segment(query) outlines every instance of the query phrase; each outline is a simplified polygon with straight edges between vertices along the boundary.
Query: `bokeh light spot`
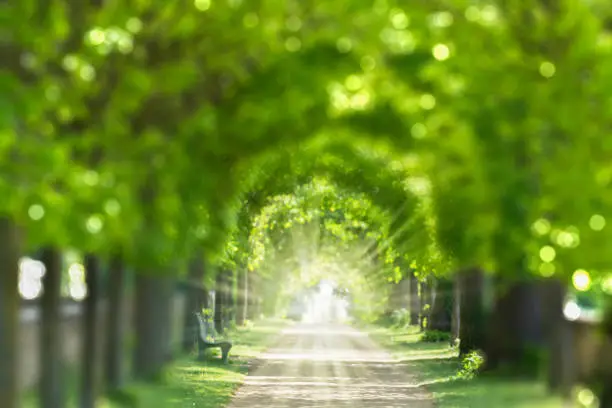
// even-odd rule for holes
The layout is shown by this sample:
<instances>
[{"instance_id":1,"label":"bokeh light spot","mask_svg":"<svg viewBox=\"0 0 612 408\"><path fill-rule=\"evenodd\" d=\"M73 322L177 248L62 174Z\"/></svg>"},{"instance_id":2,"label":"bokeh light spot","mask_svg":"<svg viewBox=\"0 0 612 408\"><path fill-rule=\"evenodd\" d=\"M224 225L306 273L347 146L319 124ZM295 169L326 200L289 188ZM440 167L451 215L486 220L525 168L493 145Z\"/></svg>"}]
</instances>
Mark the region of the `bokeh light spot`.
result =
<instances>
[{"instance_id":1,"label":"bokeh light spot","mask_svg":"<svg viewBox=\"0 0 612 408\"><path fill-rule=\"evenodd\" d=\"M411 135L416 139L422 139L426 137L427 135L427 129L425 125L421 123L416 123L412 126L411 131Z\"/></svg>"},{"instance_id":2,"label":"bokeh light spot","mask_svg":"<svg viewBox=\"0 0 612 408\"><path fill-rule=\"evenodd\" d=\"M541 236L548 234L550 232L551 226L549 221L545 219L538 219L532 226L533 231L538 235Z\"/></svg>"},{"instance_id":3,"label":"bokeh light spot","mask_svg":"<svg viewBox=\"0 0 612 408\"><path fill-rule=\"evenodd\" d=\"M596 231L600 231L604 229L606 222L605 218L601 215L597 214L595 214L590 218L589 222L589 226L592 230Z\"/></svg>"},{"instance_id":4,"label":"bokeh light spot","mask_svg":"<svg viewBox=\"0 0 612 408\"><path fill-rule=\"evenodd\" d=\"M608 273L602 280L601 283L601 287L603 292L609 295L612 295L612 273Z\"/></svg>"},{"instance_id":5,"label":"bokeh light spot","mask_svg":"<svg viewBox=\"0 0 612 408\"><path fill-rule=\"evenodd\" d=\"M579 269L574 272L572 276L572 283L575 289L579 291L588 291L591 286L591 278L589 273L583 269Z\"/></svg>"},{"instance_id":6,"label":"bokeh light spot","mask_svg":"<svg viewBox=\"0 0 612 408\"><path fill-rule=\"evenodd\" d=\"M448 27L452 25L454 20L453 16L450 12L446 11L442 11L436 13L431 16L430 20L431 24L435 27L444 28Z\"/></svg>"},{"instance_id":7,"label":"bokeh light spot","mask_svg":"<svg viewBox=\"0 0 612 408\"><path fill-rule=\"evenodd\" d=\"M135 17L128 19L127 23L126 24L126 29L130 32L134 34L135 34L141 31L143 25L141 20Z\"/></svg>"},{"instance_id":8,"label":"bokeh light spot","mask_svg":"<svg viewBox=\"0 0 612 408\"><path fill-rule=\"evenodd\" d=\"M541 263L539 269L540 275L544 277L550 277L554 275L556 270L555 266L553 263L549 263L545 262L546 263Z\"/></svg>"},{"instance_id":9,"label":"bokeh light spot","mask_svg":"<svg viewBox=\"0 0 612 408\"><path fill-rule=\"evenodd\" d=\"M570 321L574 321L578 320L581 314L581 310L577 303L574 301L568 301L564 306L563 313L566 319Z\"/></svg>"},{"instance_id":10,"label":"bokeh light spot","mask_svg":"<svg viewBox=\"0 0 612 408\"><path fill-rule=\"evenodd\" d=\"M103 226L103 222L101 217L97 215L92 215L94 216L89 217L86 223L86 228L88 232L92 234L96 234L100 232L102 230Z\"/></svg>"},{"instance_id":11,"label":"bokeh light spot","mask_svg":"<svg viewBox=\"0 0 612 408\"><path fill-rule=\"evenodd\" d=\"M426 110L430 110L434 108L436 104L436 100L434 96L430 94L425 94L421 96L419 103L422 109Z\"/></svg>"},{"instance_id":12,"label":"bokeh light spot","mask_svg":"<svg viewBox=\"0 0 612 408\"><path fill-rule=\"evenodd\" d=\"M546 78L550 78L554 76L556 72L556 68L554 64L550 62L546 61L546 62L541 63L539 70L541 75Z\"/></svg>"},{"instance_id":13,"label":"bokeh light spot","mask_svg":"<svg viewBox=\"0 0 612 408\"><path fill-rule=\"evenodd\" d=\"M351 75L346 79L345 83L345 87L349 90L354 92L357 91L363 87L363 82L362 78L356 75Z\"/></svg>"},{"instance_id":14,"label":"bokeh light spot","mask_svg":"<svg viewBox=\"0 0 612 408\"><path fill-rule=\"evenodd\" d=\"M595 405L596 397L592 391L587 388L583 388L577 392L577 399L579 403L583 406L587 407L591 407Z\"/></svg>"},{"instance_id":15,"label":"bokeh light spot","mask_svg":"<svg viewBox=\"0 0 612 408\"><path fill-rule=\"evenodd\" d=\"M32 220L37 221L41 220L44 216L45 215L45 211L43 206L39 204L35 204L31 206L30 206L28 210L28 215Z\"/></svg>"},{"instance_id":16,"label":"bokeh light spot","mask_svg":"<svg viewBox=\"0 0 612 408\"><path fill-rule=\"evenodd\" d=\"M103 30L99 28L93 28L87 35L87 39L90 44L96 46L101 44L105 42L106 36L104 30Z\"/></svg>"},{"instance_id":17,"label":"bokeh light spot","mask_svg":"<svg viewBox=\"0 0 612 408\"><path fill-rule=\"evenodd\" d=\"M435 59L439 61L443 61L448 59L450 55L450 51L448 46L444 44L437 44L432 48L432 53Z\"/></svg>"},{"instance_id":18,"label":"bokeh light spot","mask_svg":"<svg viewBox=\"0 0 612 408\"><path fill-rule=\"evenodd\" d=\"M390 20L393 27L398 30L402 30L407 28L409 24L409 19L407 15L403 11L398 9L395 9L391 11Z\"/></svg>"},{"instance_id":19,"label":"bokeh light spot","mask_svg":"<svg viewBox=\"0 0 612 408\"><path fill-rule=\"evenodd\" d=\"M111 216L115 216L119 214L121 209L120 203L115 199L110 199L108 200L107 200L104 206L104 209L107 214Z\"/></svg>"},{"instance_id":20,"label":"bokeh light spot","mask_svg":"<svg viewBox=\"0 0 612 408\"><path fill-rule=\"evenodd\" d=\"M365 71L369 71L373 70L376 66L376 62L374 58L371 56L364 56L361 60L361 68Z\"/></svg>"},{"instance_id":21,"label":"bokeh light spot","mask_svg":"<svg viewBox=\"0 0 612 408\"><path fill-rule=\"evenodd\" d=\"M555 249L551 246L547 245L542 247L539 252L540 259L544 262L550 263L550 262L554 261L555 257L556 257L556 253Z\"/></svg>"},{"instance_id":22,"label":"bokeh light spot","mask_svg":"<svg viewBox=\"0 0 612 408\"><path fill-rule=\"evenodd\" d=\"M300 40L296 37L293 37L293 36L288 38L285 42L285 47L287 51L292 52L296 52L300 50L301 46L302 45Z\"/></svg>"},{"instance_id":23,"label":"bokeh light spot","mask_svg":"<svg viewBox=\"0 0 612 408\"><path fill-rule=\"evenodd\" d=\"M211 5L211 0L195 0L194 3L195 7L199 10L202 11L206 11L210 9Z\"/></svg>"},{"instance_id":24,"label":"bokeh light spot","mask_svg":"<svg viewBox=\"0 0 612 408\"><path fill-rule=\"evenodd\" d=\"M347 53L351 51L353 47L353 43L351 39L347 37L343 37L339 39L338 38L336 45L338 50L343 53Z\"/></svg>"}]
</instances>

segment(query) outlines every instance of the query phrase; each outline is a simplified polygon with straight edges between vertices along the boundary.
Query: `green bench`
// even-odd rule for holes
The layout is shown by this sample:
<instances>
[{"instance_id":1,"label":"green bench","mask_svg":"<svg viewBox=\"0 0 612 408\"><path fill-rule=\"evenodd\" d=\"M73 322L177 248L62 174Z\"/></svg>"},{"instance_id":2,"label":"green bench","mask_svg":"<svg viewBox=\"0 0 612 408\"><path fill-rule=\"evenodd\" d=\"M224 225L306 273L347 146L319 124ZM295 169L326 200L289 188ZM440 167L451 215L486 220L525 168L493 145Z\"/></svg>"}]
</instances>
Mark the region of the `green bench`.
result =
<instances>
[{"instance_id":1,"label":"green bench","mask_svg":"<svg viewBox=\"0 0 612 408\"><path fill-rule=\"evenodd\" d=\"M228 341L216 341L216 332L210 323L203 317L201 313L195 313L199 326L198 346L200 359L202 358L205 350L211 348L220 348L222 355L222 361L227 364L228 362L229 353L232 347L232 343Z\"/></svg>"}]
</instances>

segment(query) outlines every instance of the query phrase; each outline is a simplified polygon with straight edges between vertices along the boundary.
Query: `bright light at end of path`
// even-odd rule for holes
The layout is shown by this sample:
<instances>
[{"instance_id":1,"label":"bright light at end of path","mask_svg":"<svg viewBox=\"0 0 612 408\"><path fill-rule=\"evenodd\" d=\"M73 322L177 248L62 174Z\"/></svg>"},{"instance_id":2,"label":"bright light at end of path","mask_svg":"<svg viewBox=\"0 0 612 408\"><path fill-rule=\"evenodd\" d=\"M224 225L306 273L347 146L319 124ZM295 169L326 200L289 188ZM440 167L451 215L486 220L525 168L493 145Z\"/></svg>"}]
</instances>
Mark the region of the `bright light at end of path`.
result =
<instances>
[{"instance_id":1,"label":"bright light at end of path","mask_svg":"<svg viewBox=\"0 0 612 408\"><path fill-rule=\"evenodd\" d=\"M320 291L321 295L327 296L331 296L333 294L334 288L330 283L326 282L321 282L320 285Z\"/></svg>"}]
</instances>

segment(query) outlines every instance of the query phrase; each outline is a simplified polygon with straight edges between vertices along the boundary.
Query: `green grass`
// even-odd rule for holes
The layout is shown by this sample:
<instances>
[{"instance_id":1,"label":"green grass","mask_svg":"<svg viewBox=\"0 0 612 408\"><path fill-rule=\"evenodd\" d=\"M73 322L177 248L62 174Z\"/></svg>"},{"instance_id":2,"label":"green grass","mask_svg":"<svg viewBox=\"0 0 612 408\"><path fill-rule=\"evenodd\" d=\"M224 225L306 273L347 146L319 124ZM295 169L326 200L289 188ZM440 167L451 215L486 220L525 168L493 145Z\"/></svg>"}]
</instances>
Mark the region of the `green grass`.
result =
<instances>
[{"instance_id":1,"label":"green grass","mask_svg":"<svg viewBox=\"0 0 612 408\"><path fill-rule=\"evenodd\" d=\"M101 398L98 404L99 408L214 408L225 406L242 383L256 357L269 346L273 338L287 323L280 320L263 320L248 328L237 328L227 335L234 345L230 353L229 364L222 364L218 350L211 350L204 361L198 361L195 355L185 356L179 359L169 366L159 382L155 383L132 383L120 393L110 398ZM72 370L67 377L67 388L71 390L68 407L77 407L76 392L78 388L78 374ZM23 408L33 408L37 406L37 399L34 393L30 393L25 399Z\"/></svg>"},{"instance_id":2,"label":"green grass","mask_svg":"<svg viewBox=\"0 0 612 408\"><path fill-rule=\"evenodd\" d=\"M406 369L417 376L419 380L433 395L438 408L559 408L563 406L562 401L558 398L552 397L547 394L543 383L529 379L512 379L487 375L479 376L471 380L462 379L456 377L461 367L456 350L450 348L448 343L424 343L419 341L421 336L416 328L402 329L393 329L377 327L367 329L373 339L392 352L393 356L406 365Z\"/></svg>"},{"instance_id":3,"label":"green grass","mask_svg":"<svg viewBox=\"0 0 612 408\"><path fill-rule=\"evenodd\" d=\"M239 328L232 331L228 336L232 341L233 347L230 353L229 365L224 364L220 361L219 350L214 349L205 361L197 361L194 356L186 357L175 362L168 370L163 381L157 384L135 384L125 390L121 399L107 405L112 408L131 407L163 408L168 407L183 408L215 408L224 406L228 403L248 372L252 362L260 353L266 349L275 334L279 332L287 323L279 320L266 320L259 322L250 328Z\"/></svg>"},{"instance_id":4,"label":"green grass","mask_svg":"<svg viewBox=\"0 0 612 408\"><path fill-rule=\"evenodd\" d=\"M188 359L178 361L170 367L164 379L158 383L132 384L111 401L106 400L101 406L102 408L137 407L149 407L153 408L174 407L212 408L224 406L230 399L236 389L240 385L247 370L246 365L233 363L227 366L218 361L210 360L199 362Z\"/></svg>"}]
</instances>

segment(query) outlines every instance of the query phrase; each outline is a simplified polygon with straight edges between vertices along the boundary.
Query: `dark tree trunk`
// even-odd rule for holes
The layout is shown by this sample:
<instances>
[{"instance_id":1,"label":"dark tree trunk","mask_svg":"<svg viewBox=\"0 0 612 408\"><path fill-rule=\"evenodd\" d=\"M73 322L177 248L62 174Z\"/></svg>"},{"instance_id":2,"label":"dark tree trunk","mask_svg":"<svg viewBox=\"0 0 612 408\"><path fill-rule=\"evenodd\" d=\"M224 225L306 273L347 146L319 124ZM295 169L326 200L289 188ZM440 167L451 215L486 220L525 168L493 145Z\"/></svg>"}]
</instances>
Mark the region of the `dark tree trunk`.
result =
<instances>
[{"instance_id":1,"label":"dark tree trunk","mask_svg":"<svg viewBox=\"0 0 612 408\"><path fill-rule=\"evenodd\" d=\"M480 268L472 268L466 270L460 271L457 278L458 279L460 295L460 336L460 353L464 354L474 350L481 350L485 348L486 344L486 324L485 295L485 274Z\"/></svg>"},{"instance_id":2,"label":"dark tree trunk","mask_svg":"<svg viewBox=\"0 0 612 408\"><path fill-rule=\"evenodd\" d=\"M226 299L225 303L226 307L224 311L224 328L228 328L232 327L232 323L235 323L236 303L236 299L234 295L235 275L235 271L226 271L226 280L225 293Z\"/></svg>"},{"instance_id":3,"label":"dark tree trunk","mask_svg":"<svg viewBox=\"0 0 612 408\"><path fill-rule=\"evenodd\" d=\"M92 254L87 254L84 261L85 267L85 280L87 288L87 296L83 303L83 318L82 363L81 404L81 408L95 408L99 382L99 344L99 318L98 307L100 300L100 263L98 258Z\"/></svg>"},{"instance_id":4,"label":"dark tree trunk","mask_svg":"<svg viewBox=\"0 0 612 408\"><path fill-rule=\"evenodd\" d=\"M415 271L412 270L410 273L410 325L414 326L419 325L420 308L419 289L419 283L416 276Z\"/></svg>"},{"instance_id":5,"label":"dark tree trunk","mask_svg":"<svg viewBox=\"0 0 612 408\"><path fill-rule=\"evenodd\" d=\"M571 334L569 331L569 325L565 320L563 314L563 305L566 292L566 285L561 281L556 279L552 279L545 283L545 289L543 307L544 305L544 320L546 337L546 341L548 345L548 363L547 378L549 390L555 392L560 391L568 395L571 390L572 376L573 368L571 362L572 355L568 352L571 347Z\"/></svg>"},{"instance_id":6,"label":"dark tree trunk","mask_svg":"<svg viewBox=\"0 0 612 408\"><path fill-rule=\"evenodd\" d=\"M218 271L216 278L215 287L214 323L215 329L217 332L222 334L225 328L224 325L224 319L225 297L226 299L225 292L226 282L224 273L222 271Z\"/></svg>"},{"instance_id":7,"label":"dark tree trunk","mask_svg":"<svg viewBox=\"0 0 612 408\"><path fill-rule=\"evenodd\" d=\"M525 280L505 282L505 286L501 287L501 294L496 300L491 320L489 336L486 349L487 361L486 369L494 369L503 365L518 368L524 372L535 373L538 362L533 360L538 358L533 354L544 345L543 338L543 325L541 299L541 286L538 282Z\"/></svg>"},{"instance_id":8,"label":"dark tree trunk","mask_svg":"<svg viewBox=\"0 0 612 408\"><path fill-rule=\"evenodd\" d=\"M455 346L460 338L461 322L461 294L460 279L456 275L453 280L453 304L452 309L451 330L451 334L450 345Z\"/></svg>"},{"instance_id":9,"label":"dark tree trunk","mask_svg":"<svg viewBox=\"0 0 612 408\"><path fill-rule=\"evenodd\" d=\"M239 326L243 326L247 318L248 312L248 271L246 268L242 271L238 271L237 299L236 304L237 304L236 325Z\"/></svg>"},{"instance_id":10,"label":"dark tree trunk","mask_svg":"<svg viewBox=\"0 0 612 408\"><path fill-rule=\"evenodd\" d=\"M164 366L171 358L171 349L170 340L172 296L174 287L174 280L165 276L149 276L140 273L136 278L136 305L135 316L136 344L134 358L134 373L136 378L148 380L157 379Z\"/></svg>"},{"instance_id":11,"label":"dark tree trunk","mask_svg":"<svg viewBox=\"0 0 612 408\"><path fill-rule=\"evenodd\" d=\"M18 289L20 248L21 240L16 225L9 218L0 218L0 354L0 400L4 408L17 408L19 404L19 389L18 380L19 376L18 351L19 315L20 297Z\"/></svg>"},{"instance_id":12,"label":"dark tree trunk","mask_svg":"<svg viewBox=\"0 0 612 408\"><path fill-rule=\"evenodd\" d=\"M189 268L188 280L186 290L186 305L185 309L183 341L182 348L184 352L190 352L196 344L199 330L198 323L195 313L200 313L204 305L202 305L204 288L203 283L205 272L204 262L202 257L198 256L191 261Z\"/></svg>"},{"instance_id":13,"label":"dark tree trunk","mask_svg":"<svg viewBox=\"0 0 612 408\"><path fill-rule=\"evenodd\" d=\"M590 383L596 388L598 392L599 406L603 408L612 407L612 302L608 301L601 329L602 343L597 351L597 363L595 371L592 376Z\"/></svg>"},{"instance_id":14,"label":"dark tree trunk","mask_svg":"<svg viewBox=\"0 0 612 408\"><path fill-rule=\"evenodd\" d=\"M420 282L420 328L422 332L427 329L429 325L429 320L431 309L431 302L432 296L431 287L427 280Z\"/></svg>"},{"instance_id":15,"label":"dark tree trunk","mask_svg":"<svg viewBox=\"0 0 612 408\"><path fill-rule=\"evenodd\" d=\"M124 384L125 350L124 346L126 330L125 322L126 306L126 272L122 257L116 256L111 259L109 267L108 278L107 332L106 345L106 361L105 365L106 375L106 385L111 392L120 389Z\"/></svg>"},{"instance_id":16,"label":"dark tree trunk","mask_svg":"<svg viewBox=\"0 0 612 408\"><path fill-rule=\"evenodd\" d=\"M451 331L453 304L453 282L449 279L442 278L437 281L435 298L432 305L428 329L433 330L447 332Z\"/></svg>"},{"instance_id":17,"label":"dark tree trunk","mask_svg":"<svg viewBox=\"0 0 612 408\"><path fill-rule=\"evenodd\" d=\"M44 292L41 297L41 319L40 356L41 360L40 371L40 400L42 408L60 408L65 406L64 380L63 351L62 347L63 341L61 322L61 289L62 267L62 255L56 248L48 247L43 250L41 258L46 270L42 279Z\"/></svg>"},{"instance_id":18,"label":"dark tree trunk","mask_svg":"<svg viewBox=\"0 0 612 408\"><path fill-rule=\"evenodd\" d=\"M204 286L200 292L200 298L199 296L200 301L200 304L203 310L204 309L211 309L215 306L211 304L210 295L210 294L209 290L205 287Z\"/></svg>"},{"instance_id":19,"label":"dark tree trunk","mask_svg":"<svg viewBox=\"0 0 612 408\"><path fill-rule=\"evenodd\" d=\"M248 302L247 311L247 319L254 321L257 317L257 297L256 297L258 277L256 272L252 271L247 274L247 304Z\"/></svg>"}]
</instances>

